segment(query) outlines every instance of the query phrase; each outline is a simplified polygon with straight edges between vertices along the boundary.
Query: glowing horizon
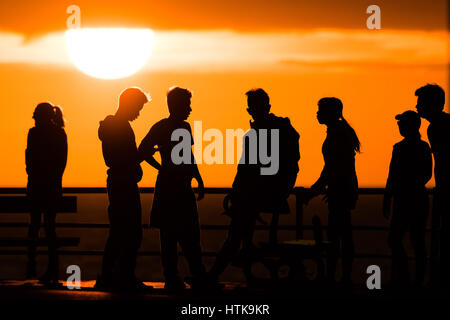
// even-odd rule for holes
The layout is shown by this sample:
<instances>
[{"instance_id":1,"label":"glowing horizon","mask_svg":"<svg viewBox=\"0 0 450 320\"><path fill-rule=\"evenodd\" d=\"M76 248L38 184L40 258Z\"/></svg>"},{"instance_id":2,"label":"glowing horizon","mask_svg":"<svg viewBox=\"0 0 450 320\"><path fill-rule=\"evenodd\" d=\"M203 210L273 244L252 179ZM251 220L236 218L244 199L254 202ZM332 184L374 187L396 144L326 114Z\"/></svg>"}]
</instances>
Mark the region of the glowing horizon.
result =
<instances>
[{"instance_id":1,"label":"glowing horizon","mask_svg":"<svg viewBox=\"0 0 450 320\"><path fill-rule=\"evenodd\" d=\"M170 86L179 85L193 90L191 125L197 120L203 120L204 129L215 128L223 132L227 129L249 129L245 92L252 87L263 87L269 94L273 111L276 115L290 118L291 122L300 133L301 161L297 185L308 186L319 176L323 161L320 147L325 136L326 129L317 123L315 116L318 100L325 96L337 96L344 102L344 114L358 134L362 143L362 152L355 160L360 186L381 187L385 184L393 144L401 140L394 116L415 106L414 90L428 82L439 84L448 91L448 31L363 30L324 29L289 32L238 32L227 30L189 31L168 31L154 30L154 44L150 58L140 71L126 78L108 81L87 76L75 67L66 50L64 32L51 33L29 39L17 33L0 32L0 78L6 89L0 91L0 101L4 102L0 115L4 122L0 129L0 136L6 140L6 155L1 162L2 186L25 186L26 174L24 167L24 152L26 145L26 133L33 125L32 112L38 102L50 101L63 107L69 144L68 166L64 175L64 186L103 186L106 172L97 135L98 122L116 110L118 94L127 86L139 86L151 94L152 100L143 110L139 119L132 123L138 144L148 131L151 125L167 115L165 92ZM199 166L207 187L229 187L236 172L236 165L202 165ZM144 163L144 176L140 186L153 186L157 172ZM422 121L422 138L426 140L426 121Z\"/></svg>"},{"instance_id":2,"label":"glowing horizon","mask_svg":"<svg viewBox=\"0 0 450 320\"><path fill-rule=\"evenodd\" d=\"M250 71L282 69L288 71L293 68L303 68L305 72L310 68L334 68L339 65L352 69L366 66L386 64L399 67L430 66L442 67L449 62L447 43L449 39L449 31L420 31L386 30L376 33L366 30L350 30L328 29L288 32L269 32L249 33L226 30L200 31L162 31L146 29L120 28L82 28L50 33L27 40L23 34L0 32L0 63L20 63L72 68L74 59L79 69L86 71L102 68L99 72L114 72L105 67L126 53L137 56L130 63L129 69L147 71L170 70L177 71L181 70L213 72L223 70L245 70ZM114 48L120 48L121 42L136 48L135 52L121 51L114 55ZM89 50L90 46L98 49L99 54ZM97 40L102 38L101 32L106 39L102 44ZM105 58L105 51L110 54ZM66 45L70 46L68 54Z\"/></svg>"}]
</instances>

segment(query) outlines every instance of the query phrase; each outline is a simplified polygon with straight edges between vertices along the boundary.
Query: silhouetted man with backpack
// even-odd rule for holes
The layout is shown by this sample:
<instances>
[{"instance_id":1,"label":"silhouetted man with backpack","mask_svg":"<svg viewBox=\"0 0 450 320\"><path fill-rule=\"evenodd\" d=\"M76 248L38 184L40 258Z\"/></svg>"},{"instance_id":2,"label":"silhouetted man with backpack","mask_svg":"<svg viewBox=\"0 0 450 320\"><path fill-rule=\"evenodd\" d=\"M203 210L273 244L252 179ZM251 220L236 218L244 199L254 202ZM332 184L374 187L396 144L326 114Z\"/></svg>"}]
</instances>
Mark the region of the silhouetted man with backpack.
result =
<instances>
[{"instance_id":1,"label":"silhouetted man with backpack","mask_svg":"<svg viewBox=\"0 0 450 320\"><path fill-rule=\"evenodd\" d=\"M208 275L212 282L217 282L219 276L238 253L242 244L244 251L251 248L255 224L261 212L276 213L289 213L287 199L294 186L299 168L298 163L300 158L299 145L299 135L292 126L289 119L276 116L270 112L271 105L267 93L262 89L255 89L247 92L247 111L252 117L254 121L250 123L251 128L244 137L242 156L238 168L232 187L232 192L224 199L224 206L231 218L227 239L218 254L214 265ZM273 163L268 163L261 158L264 154L269 155ZM228 209L228 202L232 203Z\"/></svg>"}]
</instances>

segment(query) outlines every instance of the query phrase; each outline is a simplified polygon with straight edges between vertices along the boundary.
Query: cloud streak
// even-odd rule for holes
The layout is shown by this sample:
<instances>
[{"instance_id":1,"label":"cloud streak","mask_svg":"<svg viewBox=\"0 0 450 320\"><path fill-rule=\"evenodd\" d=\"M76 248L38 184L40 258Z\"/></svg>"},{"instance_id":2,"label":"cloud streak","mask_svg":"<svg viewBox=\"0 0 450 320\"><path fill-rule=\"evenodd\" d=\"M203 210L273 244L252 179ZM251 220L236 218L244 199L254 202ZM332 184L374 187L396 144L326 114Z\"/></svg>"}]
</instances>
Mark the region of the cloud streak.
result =
<instances>
[{"instance_id":1,"label":"cloud streak","mask_svg":"<svg viewBox=\"0 0 450 320\"><path fill-rule=\"evenodd\" d=\"M358 30L321 30L298 32L246 33L223 30L225 31L155 31L154 43L152 56L143 70L185 71L185 70L202 72L228 70L259 70L264 71L283 70L287 71L300 68L315 68L330 69L344 66L350 70L372 66L420 68L427 67L434 68L448 64L448 47L449 33L442 31L431 32L387 30L378 31ZM0 63L36 64L48 67L74 68L65 48L64 32L53 32L29 41L23 35L11 33L0 33Z\"/></svg>"}]
</instances>

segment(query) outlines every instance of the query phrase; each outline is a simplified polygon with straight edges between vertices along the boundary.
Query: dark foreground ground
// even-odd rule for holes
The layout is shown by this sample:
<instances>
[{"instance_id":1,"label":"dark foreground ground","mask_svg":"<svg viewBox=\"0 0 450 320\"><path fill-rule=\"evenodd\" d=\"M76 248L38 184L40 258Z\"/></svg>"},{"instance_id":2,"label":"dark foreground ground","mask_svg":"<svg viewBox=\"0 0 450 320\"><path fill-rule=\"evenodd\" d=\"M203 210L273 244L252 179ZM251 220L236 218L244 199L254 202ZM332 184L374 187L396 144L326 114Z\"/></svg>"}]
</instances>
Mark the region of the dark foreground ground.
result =
<instances>
[{"instance_id":1,"label":"dark foreground ground","mask_svg":"<svg viewBox=\"0 0 450 320\"><path fill-rule=\"evenodd\" d=\"M15 313L27 313L33 316L53 312L59 317L65 318L66 314L84 315L88 318L109 318L111 314L116 315L116 311L129 316L130 320L143 316L159 319L275 319L325 319L352 318L365 319L375 315L379 318L395 312L405 319L407 314L416 315L415 308L421 308L430 316L442 308L444 312L439 311L440 317L447 318L450 312L448 308L450 295L437 289L425 288L420 290L406 289L400 292L387 289L375 290L360 287L356 287L351 290L335 287L306 284L285 283L274 285L264 283L248 289L245 283L227 282L224 289L216 292L196 292L188 288L181 294L175 294L165 291L161 282L147 282L153 289L137 293L114 293L97 291L93 288L96 281L83 281L80 289L69 290L62 281L59 288L47 289L36 281L5 280L0 282L0 314L4 314L6 309L11 309Z\"/></svg>"},{"instance_id":2,"label":"dark foreground ground","mask_svg":"<svg viewBox=\"0 0 450 320\"><path fill-rule=\"evenodd\" d=\"M256 284L252 287L248 287L244 282L222 282L224 288L220 290L204 292L198 292L190 289L188 285L186 290L181 293L175 293L164 290L164 282L143 282L147 285L153 287L139 292L102 292L94 289L95 280L81 282L80 289L70 289L66 287L66 282L60 280L60 286L56 288L46 288L35 280L0 280L0 300L111 300L128 300L132 299L147 300L182 300L211 301L235 299L250 300L304 299L356 299L360 300L399 299L409 298L418 299L449 299L450 295L447 291L427 287L419 289L415 288L407 288L403 290L396 290L385 288L378 290L370 290L364 287L356 286L350 289L337 286L333 287L322 285L304 283L300 284L288 283L275 284L265 283Z\"/></svg>"}]
</instances>

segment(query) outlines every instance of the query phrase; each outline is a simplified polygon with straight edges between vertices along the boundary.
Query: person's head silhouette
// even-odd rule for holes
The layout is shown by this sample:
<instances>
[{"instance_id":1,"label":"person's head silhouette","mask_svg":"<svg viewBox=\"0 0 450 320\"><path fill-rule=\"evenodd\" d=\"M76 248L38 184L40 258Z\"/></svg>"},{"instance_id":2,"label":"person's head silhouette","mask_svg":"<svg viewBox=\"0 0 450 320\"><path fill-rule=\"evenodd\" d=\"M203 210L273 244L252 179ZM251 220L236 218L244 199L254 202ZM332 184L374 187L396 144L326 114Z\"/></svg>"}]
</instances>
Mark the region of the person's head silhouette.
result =
<instances>
[{"instance_id":1,"label":"person's head silhouette","mask_svg":"<svg viewBox=\"0 0 450 320\"><path fill-rule=\"evenodd\" d=\"M417 103L416 108L419 115L423 118L430 120L441 114L444 108L445 100L445 93L443 89L439 85L435 84L428 84L422 87L421 87L415 91L415 96L417 96Z\"/></svg>"},{"instance_id":2,"label":"person's head silhouette","mask_svg":"<svg viewBox=\"0 0 450 320\"><path fill-rule=\"evenodd\" d=\"M61 108L57 106L54 106L47 102L39 103L36 107L33 113L33 117L36 126L43 126L54 125L58 127L64 127L64 121Z\"/></svg>"},{"instance_id":3,"label":"person's head silhouette","mask_svg":"<svg viewBox=\"0 0 450 320\"><path fill-rule=\"evenodd\" d=\"M343 105L341 100L337 98L333 97L326 97L319 100L318 105L317 118L319 123L327 125L334 123L343 118Z\"/></svg>"},{"instance_id":4,"label":"person's head silhouette","mask_svg":"<svg viewBox=\"0 0 450 320\"><path fill-rule=\"evenodd\" d=\"M337 98L333 97L324 97L319 100L318 104L317 119L320 124L323 124L329 127L339 123L342 123L348 129L351 134L353 149L356 152L360 152L360 142L358 137L355 131L349 124L346 120L343 115L343 104L341 100Z\"/></svg>"},{"instance_id":5,"label":"person's head silhouette","mask_svg":"<svg viewBox=\"0 0 450 320\"><path fill-rule=\"evenodd\" d=\"M421 120L419 114L411 110L409 110L395 116L395 119L399 121L397 122L400 134L406 138L413 138L420 137L419 131L421 124Z\"/></svg>"},{"instance_id":6,"label":"person's head silhouette","mask_svg":"<svg viewBox=\"0 0 450 320\"><path fill-rule=\"evenodd\" d=\"M189 116L192 110L191 106L191 102L192 92L188 89L177 87L171 87L167 93L167 103L170 115L170 118L174 119L178 121L182 121L186 120Z\"/></svg>"},{"instance_id":7,"label":"person's head silhouette","mask_svg":"<svg viewBox=\"0 0 450 320\"><path fill-rule=\"evenodd\" d=\"M53 107L50 103L46 102L42 103L39 103L36 107L33 114L33 119L35 120L36 126L47 125L52 124L52 122L54 115L54 111Z\"/></svg>"},{"instance_id":8,"label":"person's head silhouette","mask_svg":"<svg viewBox=\"0 0 450 320\"><path fill-rule=\"evenodd\" d=\"M246 91L247 101L248 106L247 111L252 117L254 121L264 120L269 114L271 106L268 94L262 89L258 88L259 89L253 89L247 92Z\"/></svg>"},{"instance_id":9,"label":"person's head silhouette","mask_svg":"<svg viewBox=\"0 0 450 320\"><path fill-rule=\"evenodd\" d=\"M131 87L124 89L121 93L119 97L119 106L116 115L128 121L132 121L138 118L139 114L143 107L145 103L151 101L150 96L137 87Z\"/></svg>"}]
</instances>

